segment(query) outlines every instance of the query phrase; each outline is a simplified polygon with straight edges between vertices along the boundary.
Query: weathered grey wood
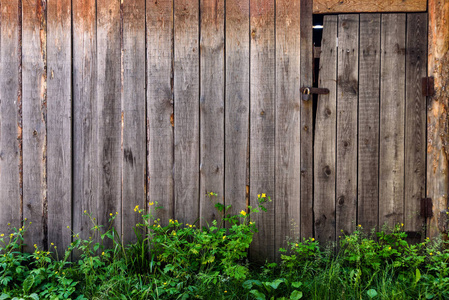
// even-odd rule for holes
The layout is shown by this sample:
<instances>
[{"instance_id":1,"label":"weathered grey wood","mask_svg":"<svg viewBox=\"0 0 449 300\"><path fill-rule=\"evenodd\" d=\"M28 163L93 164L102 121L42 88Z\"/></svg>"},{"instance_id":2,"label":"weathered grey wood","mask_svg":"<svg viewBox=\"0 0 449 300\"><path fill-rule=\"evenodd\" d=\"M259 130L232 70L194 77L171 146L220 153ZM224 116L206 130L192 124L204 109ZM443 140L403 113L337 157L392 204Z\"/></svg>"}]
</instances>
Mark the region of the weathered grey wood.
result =
<instances>
[{"instance_id":1,"label":"weathered grey wood","mask_svg":"<svg viewBox=\"0 0 449 300\"><path fill-rule=\"evenodd\" d=\"M145 0L131 0L122 3L123 17L123 86L121 103L122 111L122 137L123 141L122 152L122 225L123 239L125 244L136 241L136 237L133 233L133 228L137 223L142 221L140 215L134 212L134 207L138 204L141 208L145 208L146 192L146 119L145 110L146 106L145 87L145 58L146 54L145 43Z\"/></svg>"},{"instance_id":2,"label":"weathered grey wood","mask_svg":"<svg viewBox=\"0 0 449 300\"><path fill-rule=\"evenodd\" d=\"M355 228L355 223L357 220L357 148L358 144L357 139L358 101L358 82L359 14L354 14L350 15L338 15L338 46L337 95L337 168L336 175L337 179L336 188L336 227L337 231L343 230L346 234L350 232Z\"/></svg>"},{"instance_id":3,"label":"weathered grey wood","mask_svg":"<svg viewBox=\"0 0 449 300\"><path fill-rule=\"evenodd\" d=\"M275 194L274 198L275 210L275 241L275 250L278 258L280 258L279 247L287 248L286 237L299 240L300 234L300 172L297 172L300 168L300 107L301 103L300 86L300 58L298 54L300 47L300 35L296 34L300 31L300 3L296 1L282 1L276 4L276 90L275 107L276 145Z\"/></svg>"},{"instance_id":4,"label":"weathered grey wood","mask_svg":"<svg viewBox=\"0 0 449 300\"><path fill-rule=\"evenodd\" d=\"M214 205L217 202L224 203L224 106L225 102L224 95L225 84L224 61L224 0L200 0L201 19L200 56L200 88L200 141L201 145L200 172L200 216L202 225L209 224L220 215ZM207 194L211 192L218 193L218 198L210 198Z\"/></svg>"},{"instance_id":5,"label":"weathered grey wood","mask_svg":"<svg viewBox=\"0 0 449 300\"><path fill-rule=\"evenodd\" d=\"M96 170L96 176L98 176L98 188L96 192L98 217L98 222L107 229L110 213L121 211L121 165L122 161L121 146L121 107L121 41L120 24L121 20L120 5L120 0L97 0L97 91L97 112L98 126L96 130L96 151L98 159L98 164ZM120 235L121 233L121 218L116 218L113 224Z\"/></svg>"},{"instance_id":6,"label":"weathered grey wood","mask_svg":"<svg viewBox=\"0 0 449 300\"><path fill-rule=\"evenodd\" d=\"M250 44L249 31L249 0L227 0L226 5L226 87L225 93L226 97L225 112L225 205L232 205L229 213L236 214L245 209L248 202L247 188L249 175L249 170L247 162L249 158L249 64L249 48Z\"/></svg>"},{"instance_id":7,"label":"weathered grey wood","mask_svg":"<svg viewBox=\"0 0 449 300\"><path fill-rule=\"evenodd\" d=\"M47 185L48 213L48 234L47 245L52 251L51 242L58 246L58 254L61 258L71 241L70 231L66 228L71 217L72 199L72 106L71 83L72 76L71 41L71 0L59 1L49 0L47 4L47 104L48 110L47 115L48 119L47 128L47 175L48 181Z\"/></svg>"},{"instance_id":8,"label":"weathered grey wood","mask_svg":"<svg viewBox=\"0 0 449 300\"><path fill-rule=\"evenodd\" d=\"M97 128L96 107L97 70L96 63L96 17L95 0L85 0L83 1L72 1L73 17L73 60L72 64L73 72L73 114L74 118L73 127L73 206L72 217L73 231L80 234L80 238L88 238L91 233L92 224L90 219L83 215L84 211L92 213L94 218L98 218L97 204L96 200L97 184L95 173L97 165L95 128ZM65 220L69 224L71 220Z\"/></svg>"},{"instance_id":9,"label":"weathered grey wood","mask_svg":"<svg viewBox=\"0 0 449 300\"><path fill-rule=\"evenodd\" d=\"M315 128L314 163L314 196L315 236L322 244L335 241L336 227L336 217L335 213L336 207L336 198L335 194L336 184L336 166L337 104L337 45L336 41L338 25L338 19L336 15L324 16L320 61L319 87L328 88L330 93L326 95L319 95L318 99Z\"/></svg>"},{"instance_id":10,"label":"weathered grey wood","mask_svg":"<svg viewBox=\"0 0 449 300\"><path fill-rule=\"evenodd\" d=\"M405 130L405 174L404 191L405 195L404 202L404 230L411 231L422 232L425 220L419 216L420 209L420 200L425 197L426 163L426 97L422 95L422 78L427 76L427 13L421 13L419 14L407 14L406 69L406 84L405 97L406 101Z\"/></svg>"},{"instance_id":11,"label":"weathered grey wood","mask_svg":"<svg viewBox=\"0 0 449 300\"><path fill-rule=\"evenodd\" d=\"M391 226L399 222L403 222L403 217L404 207L403 203L404 197L404 136L405 102L405 53L405 38L406 14L382 14L381 51L381 82L380 131L379 204L379 227L386 223Z\"/></svg>"},{"instance_id":12,"label":"weathered grey wood","mask_svg":"<svg viewBox=\"0 0 449 300\"><path fill-rule=\"evenodd\" d=\"M300 132L301 145L300 154L301 165L300 167L301 179L300 183L301 197L300 203L301 207L301 215L300 219L301 223L301 237L313 237L313 222L314 218L313 213L313 139L313 101L301 101L301 115L300 119L301 123ZM301 65L300 76L300 83L301 87L312 86L313 77L312 66L313 56L312 15L312 1L306 0L300 0L300 26L301 30L300 35L300 61Z\"/></svg>"},{"instance_id":13,"label":"weathered grey wood","mask_svg":"<svg viewBox=\"0 0 449 300\"><path fill-rule=\"evenodd\" d=\"M148 178L147 185L149 202L157 202L164 208L157 211L157 216L165 224L174 217L174 186L173 179L174 173L174 141L173 78L173 0L152 1L147 0L147 70L148 74L147 89L147 98L148 166Z\"/></svg>"},{"instance_id":14,"label":"weathered grey wood","mask_svg":"<svg viewBox=\"0 0 449 300\"><path fill-rule=\"evenodd\" d=\"M379 177L379 105L380 97L379 93L380 85L380 59L381 55L380 48L380 14L360 14L359 83L359 136L358 159L358 223L368 230L378 227L378 212L379 194L378 196L379 185L378 181Z\"/></svg>"},{"instance_id":15,"label":"weathered grey wood","mask_svg":"<svg viewBox=\"0 0 449 300\"><path fill-rule=\"evenodd\" d=\"M257 195L265 193L269 196L275 195L275 66L275 4L273 0L250 0L250 24L251 28L250 65L250 141L250 202L251 206L257 206ZM257 261L273 260L275 255L275 212L273 203L267 203L267 212L252 216L258 226L259 232L255 235L250 253L252 258Z\"/></svg>"},{"instance_id":16,"label":"weathered grey wood","mask_svg":"<svg viewBox=\"0 0 449 300\"><path fill-rule=\"evenodd\" d=\"M22 215L21 190L21 182L22 176L21 161L22 147L21 143L22 135L21 90L19 79L19 68L21 60L19 47L20 19L18 5L18 0L1 0L0 4L1 6L0 60L1 64L0 69L0 157L0 223L1 233L6 235L10 227L7 226L8 222L13 227L19 228Z\"/></svg>"},{"instance_id":17,"label":"weathered grey wood","mask_svg":"<svg viewBox=\"0 0 449 300\"><path fill-rule=\"evenodd\" d=\"M174 39L174 99L175 103L174 118L174 177L175 217L181 222L194 222L199 216L199 111L199 15L198 2L193 2L189 0L183 0L175 2Z\"/></svg>"},{"instance_id":18,"label":"weathered grey wood","mask_svg":"<svg viewBox=\"0 0 449 300\"><path fill-rule=\"evenodd\" d=\"M25 240L26 246L24 251L32 251L34 243L41 249L45 243L44 232L47 226L47 214L46 210L47 200L46 186L47 182L46 170L47 144L46 122L47 118L47 100L46 96L47 88L46 59L46 8L43 2L39 1L35 2L23 1L22 6L22 79L23 105L22 109L23 115L23 217L34 224L28 230Z\"/></svg>"}]
</instances>

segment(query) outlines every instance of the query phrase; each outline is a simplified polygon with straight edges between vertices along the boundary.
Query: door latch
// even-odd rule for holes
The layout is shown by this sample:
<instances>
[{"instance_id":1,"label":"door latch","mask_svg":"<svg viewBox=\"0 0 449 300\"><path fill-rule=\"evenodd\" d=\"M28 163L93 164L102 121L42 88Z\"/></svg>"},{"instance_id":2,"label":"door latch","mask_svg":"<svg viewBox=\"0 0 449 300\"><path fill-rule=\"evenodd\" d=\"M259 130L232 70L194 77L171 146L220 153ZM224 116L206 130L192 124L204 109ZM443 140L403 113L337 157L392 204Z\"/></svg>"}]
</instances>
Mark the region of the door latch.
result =
<instances>
[{"instance_id":1,"label":"door latch","mask_svg":"<svg viewBox=\"0 0 449 300\"><path fill-rule=\"evenodd\" d=\"M301 97L303 101L309 101L312 94L316 94L320 95L329 94L329 89L325 88L306 87L302 87L300 90L300 91L302 95Z\"/></svg>"}]
</instances>

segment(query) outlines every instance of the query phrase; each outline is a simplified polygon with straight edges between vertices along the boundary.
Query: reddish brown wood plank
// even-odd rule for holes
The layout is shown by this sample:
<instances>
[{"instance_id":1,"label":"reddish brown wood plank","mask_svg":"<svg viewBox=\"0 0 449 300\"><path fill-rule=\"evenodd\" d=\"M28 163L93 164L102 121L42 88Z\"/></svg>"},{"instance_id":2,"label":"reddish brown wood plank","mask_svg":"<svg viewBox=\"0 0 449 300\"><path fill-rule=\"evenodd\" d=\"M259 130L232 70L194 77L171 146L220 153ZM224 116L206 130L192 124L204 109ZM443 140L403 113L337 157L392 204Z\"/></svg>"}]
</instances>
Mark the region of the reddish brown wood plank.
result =
<instances>
[{"instance_id":1,"label":"reddish brown wood plank","mask_svg":"<svg viewBox=\"0 0 449 300\"><path fill-rule=\"evenodd\" d=\"M379 12L424 12L427 8L427 0L391 0L387 1L383 0L313 0L313 13L318 14L345 13Z\"/></svg>"},{"instance_id":2,"label":"reddish brown wood plank","mask_svg":"<svg viewBox=\"0 0 449 300\"><path fill-rule=\"evenodd\" d=\"M122 2L123 20L123 68L122 70L123 86L121 98L122 116L122 137L123 141L122 152L122 221L123 239L126 244L137 240L132 229L137 223L142 221L139 215L134 212L134 207L138 204L141 208L145 208L146 193L145 189L146 185L146 118L145 111L146 107L145 98L145 50L145 0L133 0Z\"/></svg>"},{"instance_id":3,"label":"reddish brown wood plank","mask_svg":"<svg viewBox=\"0 0 449 300\"><path fill-rule=\"evenodd\" d=\"M167 224L169 219L174 219L174 183L173 179L174 157L174 112L173 108L174 102L173 91L173 0L152 1L147 0L147 70L148 74L147 89L147 110L148 154L148 178L147 185L149 202L157 203L164 208L157 211L157 215L163 223Z\"/></svg>"},{"instance_id":4,"label":"reddish brown wood plank","mask_svg":"<svg viewBox=\"0 0 449 300\"><path fill-rule=\"evenodd\" d=\"M250 82L250 159L250 205L257 207L257 195L265 193L269 196L275 196L275 66L275 9L274 0L250 0L251 43L250 50ZM275 212L273 203L267 203L267 211L253 216L259 230L255 235L250 252L252 259L258 261L273 260L275 255Z\"/></svg>"},{"instance_id":5,"label":"reddish brown wood plank","mask_svg":"<svg viewBox=\"0 0 449 300\"><path fill-rule=\"evenodd\" d=\"M200 58L200 78L201 82L200 99L200 151L201 155L200 160L200 212L201 224L209 224L218 217L217 210L213 205L217 202L224 203L224 106L225 102L224 95L224 80L225 76L224 69L224 0L200 0L201 19ZM210 198L207 194L212 192L217 193L219 198Z\"/></svg>"},{"instance_id":6,"label":"reddish brown wood plank","mask_svg":"<svg viewBox=\"0 0 449 300\"><path fill-rule=\"evenodd\" d=\"M53 242L57 247L60 258L71 241L71 235L67 227L67 221L71 220L72 206L72 106L71 83L72 76L71 41L71 0L66 0L58 2L49 0L47 10L47 57L48 69L47 98L48 112L47 145L48 207L48 248Z\"/></svg>"},{"instance_id":7,"label":"reddish brown wood plank","mask_svg":"<svg viewBox=\"0 0 449 300\"><path fill-rule=\"evenodd\" d=\"M22 133L21 92L19 67L21 63L20 48L20 22L19 5L18 0L0 0L1 9L0 58L1 65L0 70L0 151L1 158L0 161L0 223L1 233L6 235L9 228L14 227L19 228L22 215L21 190L21 139ZM12 227L7 227L9 222Z\"/></svg>"},{"instance_id":8,"label":"reddish brown wood plank","mask_svg":"<svg viewBox=\"0 0 449 300\"><path fill-rule=\"evenodd\" d=\"M225 130L226 134L225 139L225 201L226 205L232 205L230 213L236 214L245 209L248 202L247 187L249 184L249 166L248 164L249 154L249 65L250 61L249 56L249 48L250 44L249 31L249 0L227 0L226 5L226 78Z\"/></svg>"},{"instance_id":9,"label":"reddish brown wood plank","mask_svg":"<svg viewBox=\"0 0 449 300\"><path fill-rule=\"evenodd\" d=\"M320 60L319 87L330 89L328 95L319 95L317 105L314 152L314 195L315 237L323 244L335 241L336 226L336 218L335 214L336 200L335 192L336 186L336 153L337 115L337 48L336 39L338 27L338 20L337 16L324 16L323 33Z\"/></svg>"},{"instance_id":10,"label":"reddish brown wood plank","mask_svg":"<svg viewBox=\"0 0 449 300\"><path fill-rule=\"evenodd\" d=\"M25 242L27 246L23 249L27 251L33 251L35 245L42 249L45 243L45 232L47 228L47 178L46 174L47 146L47 105L46 42L46 1L35 1L24 1L22 5L23 14L22 45L22 56L23 126L23 217L34 224L28 230Z\"/></svg>"}]
</instances>

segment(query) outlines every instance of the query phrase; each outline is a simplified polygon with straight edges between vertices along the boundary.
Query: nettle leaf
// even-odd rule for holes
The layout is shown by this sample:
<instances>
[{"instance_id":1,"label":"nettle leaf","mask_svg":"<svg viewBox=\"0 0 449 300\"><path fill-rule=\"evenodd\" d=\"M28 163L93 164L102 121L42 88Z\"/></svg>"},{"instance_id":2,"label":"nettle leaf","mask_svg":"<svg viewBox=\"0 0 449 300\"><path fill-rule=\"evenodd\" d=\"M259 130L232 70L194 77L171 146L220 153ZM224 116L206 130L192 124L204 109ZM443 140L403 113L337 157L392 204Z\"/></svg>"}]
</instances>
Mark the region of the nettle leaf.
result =
<instances>
[{"instance_id":1,"label":"nettle leaf","mask_svg":"<svg viewBox=\"0 0 449 300\"><path fill-rule=\"evenodd\" d=\"M34 300L39 300L39 298L37 294L35 293L32 294L28 296L28 297Z\"/></svg>"},{"instance_id":2,"label":"nettle leaf","mask_svg":"<svg viewBox=\"0 0 449 300\"><path fill-rule=\"evenodd\" d=\"M29 292L29 291L32 287L34 285L35 279L33 275L30 275L24 280L23 285L23 289L25 293Z\"/></svg>"},{"instance_id":3,"label":"nettle leaf","mask_svg":"<svg viewBox=\"0 0 449 300\"><path fill-rule=\"evenodd\" d=\"M265 287L266 286L269 286L273 288L273 289L277 289L278 288L280 284L285 282L285 279L283 278L279 279L277 279L272 282L264 282Z\"/></svg>"},{"instance_id":4,"label":"nettle leaf","mask_svg":"<svg viewBox=\"0 0 449 300\"><path fill-rule=\"evenodd\" d=\"M370 298L371 299L377 296L378 294L376 290L375 289L371 289L367 291L367 294Z\"/></svg>"},{"instance_id":5,"label":"nettle leaf","mask_svg":"<svg viewBox=\"0 0 449 300\"><path fill-rule=\"evenodd\" d=\"M415 284L419 281L421 277L421 273L420 273L419 269L416 269Z\"/></svg>"},{"instance_id":6,"label":"nettle leaf","mask_svg":"<svg viewBox=\"0 0 449 300\"><path fill-rule=\"evenodd\" d=\"M291 283L292 287L297 288L299 288L302 284L302 282L293 282Z\"/></svg>"},{"instance_id":7,"label":"nettle leaf","mask_svg":"<svg viewBox=\"0 0 449 300\"><path fill-rule=\"evenodd\" d=\"M262 285L262 283L258 280L248 280L246 281L242 284L243 288L247 289L251 289L254 285L261 287Z\"/></svg>"},{"instance_id":8,"label":"nettle leaf","mask_svg":"<svg viewBox=\"0 0 449 300\"><path fill-rule=\"evenodd\" d=\"M257 290L251 290L250 293L253 294L256 300L266 300L266 299L265 295Z\"/></svg>"},{"instance_id":9,"label":"nettle leaf","mask_svg":"<svg viewBox=\"0 0 449 300\"><path fill-rule=\"evenodd\" d=\"M303 294L301 291L295 290L291 293L290 298L290 300L297 300L302 298Z\"/></svg>"}]
</instances>

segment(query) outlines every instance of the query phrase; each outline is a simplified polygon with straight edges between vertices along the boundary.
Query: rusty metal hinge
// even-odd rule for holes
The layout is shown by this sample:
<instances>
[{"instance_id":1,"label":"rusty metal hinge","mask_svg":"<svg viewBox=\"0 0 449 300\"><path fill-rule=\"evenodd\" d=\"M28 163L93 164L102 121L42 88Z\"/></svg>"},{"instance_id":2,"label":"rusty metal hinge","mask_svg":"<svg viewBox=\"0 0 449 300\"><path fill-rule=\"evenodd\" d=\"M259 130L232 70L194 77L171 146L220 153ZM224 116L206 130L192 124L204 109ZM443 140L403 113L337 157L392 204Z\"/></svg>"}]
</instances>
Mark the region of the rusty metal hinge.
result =
<instances>
[{"instance_id":1,"label":"rusty metal hinge","mask_svg":"<svg viewBox=\"0 0 449 300\"><path fill-rule=\"evenodd\" d=\"M425 77L423 78L422 79L422 95L428 97L429 97L433 96L435 92L434 85L434 77Z\"/></svg>"},{"instance_id":2,"label":"rusty metal hinge","mask_svg":"<svg viewBox=\"0 0 449 300\"><path fill-rule=\"evenodd\" d=\"M432 199L430 198L425 198L421 199L421 211L420 216L424 218L430 218L433 216L432 203Z\"/></svg>"}]
</instances>

